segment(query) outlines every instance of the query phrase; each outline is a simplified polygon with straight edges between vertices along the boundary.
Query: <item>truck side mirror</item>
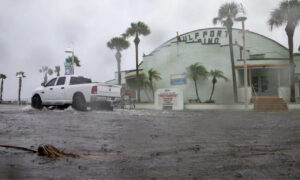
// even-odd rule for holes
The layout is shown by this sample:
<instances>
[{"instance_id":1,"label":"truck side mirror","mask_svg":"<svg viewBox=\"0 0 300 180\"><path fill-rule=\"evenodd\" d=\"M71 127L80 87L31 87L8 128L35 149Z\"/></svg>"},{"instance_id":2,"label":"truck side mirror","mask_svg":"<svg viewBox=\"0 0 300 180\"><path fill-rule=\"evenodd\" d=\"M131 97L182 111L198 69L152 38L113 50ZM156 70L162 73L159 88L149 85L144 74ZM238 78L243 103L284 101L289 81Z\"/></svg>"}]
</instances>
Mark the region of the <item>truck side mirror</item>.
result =
<instances>
[{"instance_id":1,"label":"truck side mirror","mask_svg":"<svg viewBox=\"0 0 300 180\"><path fill-rule=\"evenodd\" d=\"M41 83L41 86L45 87L45 83L43 83L45 82Z\"/></svg>"}]
</instances>

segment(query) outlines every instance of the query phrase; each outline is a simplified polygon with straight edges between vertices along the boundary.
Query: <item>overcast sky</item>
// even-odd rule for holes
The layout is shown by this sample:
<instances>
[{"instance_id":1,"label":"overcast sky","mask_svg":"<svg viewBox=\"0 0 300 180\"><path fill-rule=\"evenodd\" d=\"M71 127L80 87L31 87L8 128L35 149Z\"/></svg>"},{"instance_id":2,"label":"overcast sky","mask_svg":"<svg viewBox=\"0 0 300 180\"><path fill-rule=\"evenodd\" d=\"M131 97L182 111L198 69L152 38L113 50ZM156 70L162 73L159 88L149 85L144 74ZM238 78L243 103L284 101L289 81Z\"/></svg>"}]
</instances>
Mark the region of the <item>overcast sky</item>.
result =
<instances>
[{"instance_id":1,"label":"overcast sky","mask_svg":"<svg viewBox=\"0 0 300 180\"><path fill-rule=\"evenodd\" d=\"M114 72L117 68L116 61L114 57L115 52L107 48L106 43L113 37L118 36L125 31L131 22L142 21L148 25L151 31L150 35L141 38L140 48L140 62L143 52L147 54L166 41L175 36L177 31L181 34L197 29L213 27L212 18L216 16L219 7L223 3L232 1L220 0L100 0L0 0L0 72L7 75L4 86L4 99L16 99L18 83L15 73L21 70L25 72L26 77L23 82L22 97L29 98L33 90L40 85L44 76L37 70L45 65L52 67L60 65L64 74L63 64L65 58L69 55L63 52L73 42L75 53L81 61L82 67L75 69L75 73L89 77L96 81L106 81L114 78ZM248 19L246 23L246 28L275 40L287 47L287 38L283 27L271 31L267 26L267 20L272 10L279 5L280 0L242 0L234 2L242 2L246 8ZM135 69L135 56L134 45L131 38L131 44L130 48L122 52L122 70ZM300 26L295 33L295 52L298 48L300 36ZM234 27L241 28L241 23L235 23Z\"/></svg>"}]
</instances>

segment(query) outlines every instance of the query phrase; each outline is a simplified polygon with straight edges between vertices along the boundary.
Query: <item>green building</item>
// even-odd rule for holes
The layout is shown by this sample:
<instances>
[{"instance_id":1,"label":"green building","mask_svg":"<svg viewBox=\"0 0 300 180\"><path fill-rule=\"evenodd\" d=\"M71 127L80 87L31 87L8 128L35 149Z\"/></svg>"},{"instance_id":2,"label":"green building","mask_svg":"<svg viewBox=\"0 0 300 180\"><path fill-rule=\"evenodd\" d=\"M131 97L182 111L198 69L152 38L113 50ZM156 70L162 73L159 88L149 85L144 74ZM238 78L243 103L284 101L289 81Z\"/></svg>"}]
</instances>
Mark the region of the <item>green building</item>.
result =
<instances>
[{"instance_id":1,"label":"green building","mask_svg":"<svg viewBox=\"0 0 300 180\"><path fill-rule=\"evenodd\" d=\"M197 30L180 35L169 40L161 45L149 54L143 56L143 61L139 64L140 73L146 75L149 69L153 68L161 74L162 80L154 82L155 89L168 88L175 88L180 89L183 93L185 104L191 99L196 99L195 89L193 81L186 76L186 68L192 64L197 62L205 67L208 71L216 69L223 71L225 76L230 80L226 82L220 79L217 83L213 99L218 103L233 103L233 93L232 76L228 36L226 29L222 28L207 28ZM274 40L254 32L248 31L246 34L246 56L248 67L248 78L249 76L248 95L248 102L252 96L279 96L288 102L290 97L289 60L288 49ZM242 34L240 29L233 29L233 43L235 66L235 71L237 79L238 101L243 103L244 99L244 78L242 49ZM202 101L208 99L210 95L212 86L211 79L209 78L198 81L199 96ZM132 89L135 82L135 70L122 72L122 82L128 89ZM295 53L295 59L296 67L295 71L296 75L296 101L300 101L300 84L299 80L300 72L300 54ZM152 102L152 97L150 89L141 89L141 102ZM107 82L117 84L116 79Z\"/></svg>"}]
</instances>

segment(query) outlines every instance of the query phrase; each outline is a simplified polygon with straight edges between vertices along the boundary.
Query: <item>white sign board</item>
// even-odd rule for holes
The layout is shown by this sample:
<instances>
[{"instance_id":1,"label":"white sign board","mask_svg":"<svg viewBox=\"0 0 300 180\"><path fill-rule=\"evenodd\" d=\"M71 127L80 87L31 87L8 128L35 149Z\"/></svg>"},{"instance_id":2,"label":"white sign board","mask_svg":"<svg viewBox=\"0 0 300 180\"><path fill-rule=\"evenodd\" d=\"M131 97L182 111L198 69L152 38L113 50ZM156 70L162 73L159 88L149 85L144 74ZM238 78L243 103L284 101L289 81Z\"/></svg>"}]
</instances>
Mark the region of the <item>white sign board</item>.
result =
<instances>
[{"instance_id":1,"label":"white sign board","mask_svg":"<svg viewBox=\"0 0 300 180\"><path fill-rule=\"evenodd\" d=\"M158 89L155 93L155 105L156 109L157 109L164 110L162 109L169 110L183 110L183 95L181 90L176 88L167 88L165 89Z\"/></svg>"}]
</instances>

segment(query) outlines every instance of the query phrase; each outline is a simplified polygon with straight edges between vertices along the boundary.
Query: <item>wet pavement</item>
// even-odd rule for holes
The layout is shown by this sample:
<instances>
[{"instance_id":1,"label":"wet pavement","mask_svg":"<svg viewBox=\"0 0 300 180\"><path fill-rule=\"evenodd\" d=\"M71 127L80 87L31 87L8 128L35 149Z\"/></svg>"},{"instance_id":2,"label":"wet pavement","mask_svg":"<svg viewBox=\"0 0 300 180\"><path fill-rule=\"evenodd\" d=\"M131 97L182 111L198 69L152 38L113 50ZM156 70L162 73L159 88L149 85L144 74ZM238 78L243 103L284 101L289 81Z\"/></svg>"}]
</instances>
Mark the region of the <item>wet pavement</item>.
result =
<instances>
[{"instance_id":1,"label":"wet pavement","mask_svg":"<svg viewBox=\"0 0 300 180\"><path fill-rule=\"evenodd\" d=\"M51 144L58 148L69 152L90 154L92 155L76 158L67 158L51 159L39 156L35 154L13 149L0 148L0 179L151 179L300 179L300 111L286 112L253 112L231 111L210 111L204 112L188 111L180 112L140 110L123 110L117 109L112 112L104 111L78 112L70 108L64 111L56 110L34 110L29 106L0 105L0 144L23 146L37 149L39 144Z\"/></svg>"}]
</instances>

